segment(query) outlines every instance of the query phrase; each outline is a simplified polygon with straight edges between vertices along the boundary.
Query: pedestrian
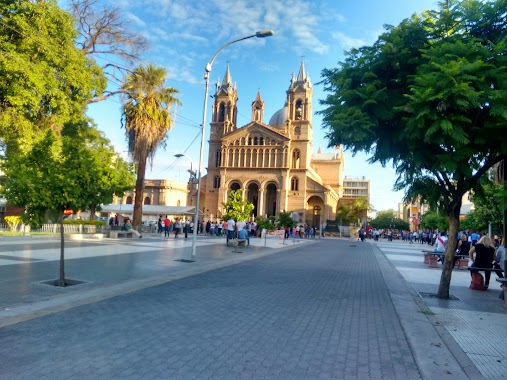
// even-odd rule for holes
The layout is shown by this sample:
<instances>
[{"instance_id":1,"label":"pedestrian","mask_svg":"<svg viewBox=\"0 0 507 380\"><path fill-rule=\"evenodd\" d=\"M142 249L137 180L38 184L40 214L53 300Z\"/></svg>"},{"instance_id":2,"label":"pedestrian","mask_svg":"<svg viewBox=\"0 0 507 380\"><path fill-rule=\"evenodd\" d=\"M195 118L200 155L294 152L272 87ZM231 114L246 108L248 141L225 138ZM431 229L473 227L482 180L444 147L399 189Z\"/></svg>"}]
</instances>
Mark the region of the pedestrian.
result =
<instances>
[{"instance_id":1,"label":"pedestrian","mask_svg":"<svg viewBox=\"0 0 507 380\"><path fill-rule=\"evenodd\" d=\"M164 231L164 226L162 224L163 222L161 214L158 219L157 224L158 228L157 233L160 234Z\"/></svg>"},{"instance_id":2,"label":"pedestrian","mask_svg":"<svg viewBox=\"0 0 507 380\"><path fill-rule=\"evenodd\" d=\"M119 225L119 218L118 214L115 214L114 221L114 225L117 226Z\"/></svg>"},{"instance_id":3,"label":"pedestrian","mask_svg":"<svg viewBox=\"0 0 507 380\"><path fill-rule=\"evenodd\" d=\"M227 222L227 241L235 238L235 231L236 223L231 217Z\"/></svg>"},{"instance_id":4,"label":"pedestrian","mask_svg":"<svg viewBox=\"0 0 507 380\"><path fill-rule=\"evenodd\" d=\"M188 219L187 220L186 219L183 227L184 231L184 237L187 238L188 238L188 234L190 230L190 223Z\"/></svg>"},{"instance_id":5,"label":"pedestrian","mask_svg":"<svg viewBox=\"0 0 507 380\"><path fill-rule=\"evenodd\" d=\"M181 225L179 219L176 219L174 226L174 231L175 237L176 239L180 231Z\"/></svg>"},{"instance_id":6,"label":"pedestrian","mask_svg":"<svg viewBox=\"0 0 507 380\"><path fill-rule=\"evenodd\" d=\"M222 232L223 228L222 222L218 221L217 223L216 230L217 230L216 235L218 236L222 236Z\"/></svg>"},{"instance_id":7,"label":"pedestrian","mask_svg":"<svg viewBox=\"0 0 507 380\"><path fill-rule=\"evenodd\" d=\"M170 237L170 230L171 222L167 215L166 214L164 221L163 219L164 229L164 237Z\"/></svg>"}]
</instances>

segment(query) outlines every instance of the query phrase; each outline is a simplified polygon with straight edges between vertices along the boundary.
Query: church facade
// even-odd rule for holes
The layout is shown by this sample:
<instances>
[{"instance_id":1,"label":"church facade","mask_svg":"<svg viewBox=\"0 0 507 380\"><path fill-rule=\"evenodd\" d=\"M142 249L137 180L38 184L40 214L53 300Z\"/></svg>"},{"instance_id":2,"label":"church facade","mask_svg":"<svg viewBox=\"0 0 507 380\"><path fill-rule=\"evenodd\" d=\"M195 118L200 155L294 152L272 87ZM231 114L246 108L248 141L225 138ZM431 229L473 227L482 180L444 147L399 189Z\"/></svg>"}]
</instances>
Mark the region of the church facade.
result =
<instances>
[{"instance_id":1,"label":"church facade","mask_svg":"<svg viewBox=\"0 0 507 380\"><path fill-rule=\"evenodd\" d=\"M272 116L267 124L264 120L264 102L259 91L251 106L251 122L241 127L237 125L237 87L233 84L229 67L227 67L223 81L217 85L212 112L207 173L202 179L200 204L207 220L220 219L230 190L241 190L243 197L254 205L252 216L273 216L282 211L294 213L299 222L317 226L329 219L335 219L337 204L343 193L343 173L344 163L342 150L338 146L332 154L312 154L313 144L312 105L313 87L302 61L297 77L293 74L286 94L285 105Z\"/></svg>"}]
</instances>

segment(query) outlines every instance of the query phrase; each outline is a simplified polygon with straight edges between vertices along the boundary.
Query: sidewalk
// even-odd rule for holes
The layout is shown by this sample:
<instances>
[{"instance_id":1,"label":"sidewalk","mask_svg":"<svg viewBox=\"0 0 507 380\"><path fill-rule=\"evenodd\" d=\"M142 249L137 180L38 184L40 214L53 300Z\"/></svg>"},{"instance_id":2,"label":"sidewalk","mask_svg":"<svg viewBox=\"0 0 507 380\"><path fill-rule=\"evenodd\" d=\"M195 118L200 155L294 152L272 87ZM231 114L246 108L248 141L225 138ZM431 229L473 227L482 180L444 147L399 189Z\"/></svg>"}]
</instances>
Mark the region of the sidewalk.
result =
<instances>
[{"instance_id":1,"label":"sidewalk","mask_svg":"<svg viewBox=\"0 0 507 380\"><path fill-rule=\"evenodd\" d=\"M145 234L143 239L135 239L65 240L65 278L82 282L83 283L63 288L48 285L43 282L57 279L59 274L60 241L57 236L3 238L0 243L0 327L85 304L105 299L203 272L268 255L279 249L287 249L294 245L307 243L311 241L285 241L272 237L265 239L250 239L250 247L226 247L225 237L197 236L197 255L192 263L184 263L179 260L191 257L192 237L164 238L162 234Z\"/></svg>"},{"instance_id":2,"label":"sidewalk","mask_svg":"<svg viewBox=\"0 0 507 380\"><path fill-rule=\"evenodd\" d=\"M482 379L476 367L443 326L446 316L425 305L408 278L404 279L389 260L393 250L406 251L406 247L378 244L386 256L373 244L358 242L354 248L344 239L304 239L285 245L276 239L253 239L249 248L225 248L225 239L200 238L195 263L175 262L188 252L192 240L165 239L155 236L137 240L69 242L66 252L67 278L84 280L85 284L62 288L41 285L40 281L57 278L59 245L53 241L0 241L0 354L2 358L0 377L8 379L57 379L62 378L109 379L394 379L444 378L449 379Z\"/></svg>"},{"instance_id":3,"label":"sidewalk","mask_svg":"<svg viewBox=\"0 0 507 380\"><path fill-rule=\"evenodd\" d=\"M434 297L438 290L441 272L441 265L437 268L430 268L423 263L422 250L428 249L428 245L414 244L398 241L389 242L380 240L376 245L384 254L419 296L421 301L427 306L430 312L428 317L439 333L449 345L457 344L467 357L486 379L506 379L507 369L507 354L504 348L507 341L507 334L505 330L507 323L507 310L502 306L503 302L498 297L501 291L499 285L495 280L496 274L492 274L490 288L484 292L473 291L469 289L470 281L470 275L468 270L454 270L452 275L450 291L451 300L442 300Z\"/></svg>"}]
</instances>

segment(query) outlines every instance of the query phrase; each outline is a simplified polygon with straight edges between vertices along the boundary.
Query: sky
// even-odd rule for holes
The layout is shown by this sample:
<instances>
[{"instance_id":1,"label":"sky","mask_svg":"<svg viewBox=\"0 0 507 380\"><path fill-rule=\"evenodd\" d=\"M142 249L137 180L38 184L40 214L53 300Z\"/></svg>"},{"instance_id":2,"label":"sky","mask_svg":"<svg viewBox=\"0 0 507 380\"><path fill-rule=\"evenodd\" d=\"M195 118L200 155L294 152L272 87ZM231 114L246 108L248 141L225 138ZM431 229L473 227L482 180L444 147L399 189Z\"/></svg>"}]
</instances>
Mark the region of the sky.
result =
<instances>
[{"instance_id":1,"label":"sky","mask_svg":"<svg viewBox=\"0 0 507 380\"><path fill-rule=\"evenodd\" d=\"M283 107L292 73L297 75L302 59L314 86L313 109L314 113L322 109L319 100L326 97L321 80L321 70L336 68L344 58L344 52L356 47L373 44L386 25L396 25L413 14L438 7L434 0L255 0L152 0L136 1L122 0L97 0L101 4L112 4L118 7L132 30L142 34L151 46L142 56L143 62L164 67L168 72L166 85L176 88L182 105L177 108L173 126L168 135L166 147L158 150L152 167L145 178L175 180L186 183L192 159L194 170L199 161L204 95L204 68L221 46L230 41L267 29L273 30L276 35L266 38L253 38L233 44L222 51L213 64L210 76L210 96L214 93L215 83L223 78L227 64L238 89L238 127L251 122L251 104L259 90L265 103L264 120L266 124L276 111ZM349 177L365 177L370 179L371 190L370 203L376 211L396 209L404 193L391 190L397 178L392 164L384 168L378 164L369 164L366 154L353 155L345 149L345 175ZM127 148L124 131L121 127L121 99L111 98L106 101L90 105L88 113L121 154L127 159ZM320 116L314 114L312 120L314 133L313 154L321 149L322 153L333 152L333 148L329 148ZM203 176L207 160L207 143L209 136L210 109L213 99L209 98L205 129L206 142L203 160ZM186 157L176 158L174 154L186 154L191 160Z\"/></svg>"}]
</instances>

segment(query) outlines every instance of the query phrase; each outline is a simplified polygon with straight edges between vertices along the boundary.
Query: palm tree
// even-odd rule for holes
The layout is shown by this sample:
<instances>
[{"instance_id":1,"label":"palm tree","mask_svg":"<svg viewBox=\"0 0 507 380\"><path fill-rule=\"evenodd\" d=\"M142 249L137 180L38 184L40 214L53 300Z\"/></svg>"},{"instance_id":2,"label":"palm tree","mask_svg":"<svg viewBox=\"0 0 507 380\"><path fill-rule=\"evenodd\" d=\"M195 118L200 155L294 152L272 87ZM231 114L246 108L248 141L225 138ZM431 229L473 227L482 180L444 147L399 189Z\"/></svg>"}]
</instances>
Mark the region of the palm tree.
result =
<instances>
[{"instance_id":1,"label":"palm tree","mask_svg":"<svg viewBox=\"0 0 507 380\"><path fill-rule=\"evenodd\" d=\"M152 164L157 148L161 145L165 146L165 141L172 124L170 109L181 102L173 96L179 92L173 87L164 87L166 72L165 68L149 65L136 68L127 78L122 88L125 94L123 105L123 123L125 127L129 153L137 167L137 175L135 191L134 209L132 222L133 228L140 230L142 219L142 211L145 173L147 160Z\"/></svg>"}]
</instances>

